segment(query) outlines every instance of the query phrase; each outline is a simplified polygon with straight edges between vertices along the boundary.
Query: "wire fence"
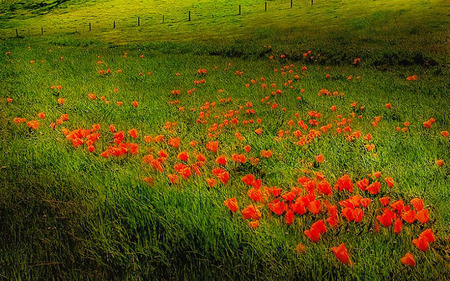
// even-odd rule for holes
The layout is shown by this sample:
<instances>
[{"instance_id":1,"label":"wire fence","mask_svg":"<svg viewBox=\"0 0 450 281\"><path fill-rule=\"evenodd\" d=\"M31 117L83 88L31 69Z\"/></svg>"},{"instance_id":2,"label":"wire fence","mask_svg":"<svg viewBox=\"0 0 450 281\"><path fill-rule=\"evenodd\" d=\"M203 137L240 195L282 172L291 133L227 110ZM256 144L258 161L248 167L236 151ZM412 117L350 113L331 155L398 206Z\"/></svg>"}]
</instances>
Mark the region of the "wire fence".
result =
<instances>
[{"instance_id":1,"label":"wire fence","mask_svg":"<svg viewBox=\"0 0 450 281\"><path fill-rule=\"evenodd\" d=\"M144 15L137 15L125 18L117 16L117 20L103 20L93 17L89 20L85 20L80 23L74 24L60 23L48 24L41 24L41 26L23 26L15 28L0 28L0 36L2 39L32 37L38 36L66 34L76 34L89 32L93 33L110 31L120 28L121 31L126 31L130 28L151 28L160 25L160 27L166 25L170 26L174 24L198 22L200 21L211 20L211 15L214 19L214 15L210 13L203 13L201 9L194 9L192 8L181 13L147 13ZM269 1L259 2L253 5L249 4L244 5L240 4L229 8L225 13L222 10L221 17L244 17L252 14L283 10L287 9L302 8L314 5L314 0L283 0L279 1Z\"/></svg>"}]
</instances>

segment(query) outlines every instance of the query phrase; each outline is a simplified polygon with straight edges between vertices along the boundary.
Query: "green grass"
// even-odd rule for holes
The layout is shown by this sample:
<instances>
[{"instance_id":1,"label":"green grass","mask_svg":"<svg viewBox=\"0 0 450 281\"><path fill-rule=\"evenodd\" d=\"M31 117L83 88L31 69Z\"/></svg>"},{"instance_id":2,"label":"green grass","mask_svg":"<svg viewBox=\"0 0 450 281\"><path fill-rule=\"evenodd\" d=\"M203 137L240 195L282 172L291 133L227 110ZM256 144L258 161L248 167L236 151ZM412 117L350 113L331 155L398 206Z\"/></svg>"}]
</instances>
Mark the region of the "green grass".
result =
<instances>
[{"instance_id":1,"label":"green grass","mask_svg":"<svg viewBox=\"0 0 450 281\"><path fill-rule=\"evenodd\" d=\"M294 6L290 9L290 2L285 0L268 1L268 11L264 13L264 1L254 0L243 3L236 1L134 1L132 5L122 0L111 0L106 9L103 1L68 1L55 6L55 1L42 1L50 4L39 9L29 9L27 5L18 5L15 0L3 2L0 17L0 37L5 38L14 37L16 27L22 37L40 37L41 28L45 28L43 38L57 42L71 40L99 40L113 44L145 43L152 42L193 42L197 46L202 43L215 51L222 46L229 46L230 41L250 42L258 44L247 44L240 52L254 54L255 47L270 44L293 56L300 55L298 50L311 49L324 53L329 53L337 57L345 56L375 59L380 63L388 63L394 60L413 60L421 55L417 63L422 64L426 61L448 63L448 46L445 39L448 35L445 27L449 23L446 11L450 5L443 0L385 1L318 1L311 7L309 1L294 1ZM188 23L188 10L192 13L192 21ZM242 5L242 14L238 16L238 5ZM137 27L137 17L141 17L141 26ZM89 21L93 30L89 33ZM166 17L162 25L162 15ZM204 46L195 49L205 50ZM113 30L114 20L117 26ZM11 11L11 6L18 7Z\"/></svg>"},{"instance_id":2,"label":"green grass","mask_svg":"<svg viewBox=\"0 0 450 281\"><path fill-rule=\"evenodd\" d=\"M447 53L445 42L445 1L347 1L319 1L311 8L308 1L294 2L294 9L289 9L289 1L269 1L269 11L264 13L264 1L243 2L243 16L236 16L238 1L182 1L178 2L142 1L131 5L126 1L108 1L109 10L102 1L69 1L40 7L9 1L1 4L0 22L5 40L0 43L1 56L0 89L0 277L9 280L66 279L123 280L209 280L214 279L249 280L449 280L450 190L450 142L439 133L450 129ZM240 211L252 203L240 178L251 172L262 179L264 186L280 186L285 193L298 184L297 179L321 170L332 186L345 173L355 182L376 171L395 180L394 189L383 188L379 195L354 191L373 200L361 223L342 222L336 229L329 228L318 243L311 243L304 233L316 220L327 218L326 214L297 216L290 227L266 207L261 207L262 216L258 229L251 229L240 213L231 214L223 204L224 199L238 197ZM392 234L392 227L373 232L375 218L381 211L378 199L385 195L408 202L413 198L421 197L430 213L430 223L406 224L399 235ZM279 130L291 130L288 123L297 113L307 123L310 110L321 112L320 126L331 123L334 128L306 146L293 145L293 136L276 142ZM167 174L174 173L173 165L180 162L176 155L183 150L189 151L191 165L197 151L204 153L208 160L202 169L203 176L193 176L179 184L170 184ZM135 127L139 133L137 140L127 136L125 141L139 143L139 154L105 159L99 155L112 144L113 137L107 126L111 124L126 132ZM74 148L61 129L91 128L94 123L100 124L101 137L95 144L96 151L90 154L85 147ZM205 149L204 143L216 139L207 136L212 123L220 124L229 110L239 110L239 125L225 126L217 139L220 143L217 155ZM361 138L350 142L336 132L336 114L353 119L351 130L373 135L372 142ZM208 188L205 178L214 177L215 157L224 154L229 158L225 168L232 176L227 184ZM141 159L149 153L155 155L161 148L170 153L163 173L158 173ZM425 253L420 251L410 242L426 228L432 228L437 239ZM354 265L350 267L338 261L330 249L345 242ZM174 149L166 143L145 143L144 135L181 138L180 149ZM35 121L39 112L47 113L38 130L29 130L26 124L14 124L13 119L20 116ZM14 37L13 28L38 32L41 24L51 26L57 22L60 28L47 27L45 36ZM196 123L201 107L206 102L217 102L206 125ZM230 159L233 152L261 158L258 165L236 164ZM407 251L414 254L417 264L413 269L399 262ZM205 84L194 85L199 67L208 70ZM50 124L67 112L70 120L52 130ZM343 97L317 96L321 88L342 93ZM87 14L99 19L90 33L86 31ZM336 192L329 200L333 203L346 199L350 194ZM267 96L280 106L274 110L260 100ZM149 24L159 20L159 16L170 11L166 24ZM266 159L260 157L260 150L272 149L273 157ZM292 63L294 72L281 75L279 69ZM165 122L177 122L175 133L164 129ZM249 100L256 112L252 117L244 113ZM302 60L303 53L311 49L316 60ZM306 254L296 253L295 248L300 241L306 246ZM193 10L193 22L185 22L183 12ZM422 123L432 117L437 121L429 130ZM406 133L395 131L407 121L411 123ZM67 34L69 28L85 25L77 33ZM314 157L321 154L326 158L322 164L315 163ZM141 16L142 27L133 27L136 16ZM375 144L375 152L368 152L364 146L369 143ZM377 127L370 125L376 115L382 117ZM350 65L355 57L363 58L359 66ZM142 180L146 177L154 178L154 187ZM241 142L233 135L239 131L246 139ZM242 148L247 143L253 148L248 155ZM112 20L117 20L117 30L109 30ZM111 69L111 75L100 75L97 71ZM62 85L62 91L50 90L51 85ZM407 81L406 77L416 74L418 81ZM270 95L274 89L282 89L282 95ZM242 125L247 119L255 119L255 124ZM195 149L188 144L193 140L200 142ZM232 97L232 102L221 103L219 99ZM435 165L437 159L445 159L442 167ZM292 79L293 89L282 85ZM181 90L181 96L172 95L171 90ZM260 127L264 133L259 136L253 132ZM89 92L97 95L95 101L88 98ZM261 76L269 88L261 88ZM65 97L65 104L61 106L56 101ZM355 101L359 102L356 110L349 105ZM135 99L140 103L136 109L131 104ZM338 106L336 113L329 110L332 105ZM195 87L196 91L190 95L185 92ZM252 78L258 82L247 88ZM109 103L99 100L102 95ZM168 103L178 99L180 104Z\"/></svg>"}]
</instances>

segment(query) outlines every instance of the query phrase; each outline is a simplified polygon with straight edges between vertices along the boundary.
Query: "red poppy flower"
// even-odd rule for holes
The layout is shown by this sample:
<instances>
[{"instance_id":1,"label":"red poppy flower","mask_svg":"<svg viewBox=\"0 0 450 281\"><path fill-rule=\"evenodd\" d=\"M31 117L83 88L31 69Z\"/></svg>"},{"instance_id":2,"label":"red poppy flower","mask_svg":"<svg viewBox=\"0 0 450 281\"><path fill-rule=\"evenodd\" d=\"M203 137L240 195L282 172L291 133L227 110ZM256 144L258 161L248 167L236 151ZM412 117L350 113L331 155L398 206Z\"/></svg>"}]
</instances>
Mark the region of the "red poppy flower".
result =
<instances>
[{"instance_id":1,"label":"red poppy flower","mask_svg":"<svg viewBox=\"0 0 450 281\"><path fill-rule=\"evenodd\" d=\"M346 190L350 193L354 192L353 191L353 184L350 178L346 173L345 175L339 178L336 183L334 188L340 191Z\"/></svg>"},{"instance_id":2,"label":"red poppy flower","mask_svg":"<svg viewBox=\"0 0 450 281\"><path fill-rule=\"evenodd\" d=\"M291 202L296 198L297 194L295 191L291 191L286 193L281 197L285 200L289 202Z\"/></svg>"},{"instance_id":3,"label":"red poppy flower","mask_svg":"<svg viewBox=\"0 0 450 281\"><path fill-rule=\"evenodd\" d=\"M232 212L236 212L239 209L237 200L234 196L234 198L229 198L224 201L224 205Z\"/></svg>"},{"instance_id":4,"label":"red poppy flower","mask_svg":"<svg viewBox=\"0 0 450 281\"><path fill-rule=\"evenodd\" d=\"M178 183L178 176L175 174L169 174L168 177L172 184L174 184Z\"/></svg>"},{"instance_id":5,"label":"red poppy flower","mask_svg":"<svg viewBox=\"0 0 450 281\"><path fill-rule=\"evenodd\" d=\"M364 214L364 211L360 208L355 208L353 211L353 217L355 222L361 222L363 218Z\"/></svg>"},{"instance_id":6,"label":"red poppy flower","mask_svg":"<svg viewBox=\"0 0 450 281\"><path fill-rule=\"evenodd\" d=\"M362 190L362 191L366 191L366 189L369 185L369 180L366 178L365 178L361 180L356 183L358 188Z\"/></svg>"},{"instance_id":7,"label":"red poppy flower","mask_svg":"<svg viewBox=\"0 0 450 281\"><path fill-rule=\"evenodd\" d=\"M408 211L403 213L402 215L402 219L409 223L410 224L412 224L416 219L416 212L414 210L410 210Z\"/></svg>"},{"instance_id":8,"label":"red poppy flower","mask_svg":"<svg viewBox=\"0 0 450 281\"><path fill-rule=\"evenodd\" d=\"M375 182L374 182L367 187L366 190L370 192L368 193L375 195L379 193L381 189L381 183L377 181Z\"/></svg>"},{"instance_id":9,"label":"red poppy flower","mask_svg":"<svg viewBox=\"0 0 450 281\"><path fill-rule=\"evenodd\" d=\"M169 139L168 144L173 147L176 148L178 148L180 144L180 138L176 137L172 137L174 138Z\"/></svg>"},{"instance_id":10,"label":"red poppy flower","mask_svg":"<svg viewBox=\"0 0 450 281\"><path fill-rule=\"evenodd\" d=\"M248 205L245 209L242 210L242 214L244 219L248 219L259 220L261 216L261 211L260 213L259 209L252 205Z\"/></svg>"},{"instance_id":11,"label":"red poppy flower","mask_svg":"<svg viewBox=\"0 0 450 281\"><path fill-rule=\"evenodd\" d=\"M293 223L294 219L294 212L292 210L288 210L285 215L285 222L287 225L291 225Z\"/></svg>"},{"instance_id":12,"label":"red poppy flower","mask_svg":"<svg viewBox=\"0 0 450 281\"><path fill-rule=\"evenodd\" d=\"M386 177L385 179L386 183L390 189L391 188L394 186L394 182L393 178L389 177Z\"/></svg>"},{"instance_id":13,"label":"red poppy flower","mask_svg":"<svg viewBox=\"0 0 450 281\"><path fill-rule=\"evenodd\" d=\"M427 229L423 231L420 235L420 237L424 237L425 238L427 242L435 242L435 237L432 231L432 229Z\"/></svg>"},{"instance_id":14,"label":"red poppy flower","mask_svg":"<svg viewBox=\"0 0 450 281\"><path fill-rule=\"evenodd\" d=\"M261 157L270 158L272 155L272 151L270 150L261 150L260 155L261 153Z\"/></svg>"},{"instance_id":15,"label":"red poppy flower","mask_svg":"<svg viewBox=\"0 0 450 281\"><path fill-rule=\"evenodd\" d=\"M411 206L412 204L413 206L416 211L418 211L422 210L424 206L423 199L419 198L413 198L410 202Z\"/></svg>"},{"instance_id":16,"label":"red poppy flower","mask_svg":"<svg viewBox=\"0 0 450 281\"><path fill-rule=\"evenodd\" d=\"M378 215L376 218L384 227L388 227L392 224L394 217L394 216L393 212L388 209L385 209L382 215Z\"/></svg>"},{"instance_id":17,"label":"red poppy flower","mask_svg":"<svg viewBox=\"0 0 450 281\"><path fill-rule=\"evenodd\" d=\"M421 236L417 239L413 239L413 243L419 250L424 251L424 252L428 250L429 246L429 244L427 238Z\"/></svg>"},{"instance_id":18,"label":"red poppy flower","mask_svg":"<svg viewBox=\"0 0 450 281\"><path fill-rule=\"evenodd\" d=\"M213 174L216 175L216 176L224 185L229 181L230 177L229 173L221 168L220 169L219 167L212 170Z\"/></svg>"},{"instance_id":19,"label":"red poppy flower","mask_svg":"<svg viewBox=\"0 0 450 281\"><path fill-rule=\"evenodd\" d=\"M35 130L37 130L38 129L40 125L38 121L34 120L32 120L28 122L27 125L30 129Z\"/></svg>"},{"instance_id":20,"label":"red poppy flower","mask_svg":"<svg viewBox=\"0 0 450 281\"><path fill-rule=\"evenodd\" d=\"M332 247L332 251L335 255L342 263L347 264L351 267L353 266L353 264L349 257L349 255L346 247L344 243L343 243L337 247Z\"/></svg>"},{"instance_id":21,"label":"red poppy flower","mask_svg":"<svg viewBox=\"0 0 450 281\"><path fill-rule=\"evenodd\" d=\"M306 252L306 248L302 243L298 243L298 244L295 249L296 252L302 254Z\"/></svg>"},{"instance_id":22,"label":"red poppy flower","mask_svg":"<svg viewBox=\"0 0 450 281\"><path fill-rule=\"evenodd\" d=\"M394 233L398 234L401 233L403 225L402 220L398 218L397 218L394 223Z\"/></svg>"},{"instance_id":23,"label":"red poppy flower","mask_svg":"<svg viewBox=\"0 0 450 281\"><path fill-rule=\"evenodd\" d=\"M390 198L391 197L383 197L379 199L379 200L382 205L383 206L387 206L389 204Z\"/></svg>"},{"instance_id":24,"label":"red poppy flower","mask_svg":"<svg viewBox=\"0 0 450 281\"><path fill-rule=\"evenodd\" d=\"M150 177L146 177L142 179L144 180L143 181L147 182L150 186L153 186L154 184L154 179Z\"/></svg>"},{"instance_id":25,"label":"red poppy flower","mask_svg":"<svg viewBox=\"0 0 450 281\"><path fill-rule=\"evenodd\" d=\"M319 241L321 236L320 235L319 231L316 229L306 229L304 232L304 233L311 241L315 243Z\"/></svg>"},{"instance_id":26,"label":"red poppy flower","mask_svg":"<svg viewBox=\"0 0 450 281\"><path fill-rule=\"evenodd\" d=\"M249 186L253 185L253 183L255 180L255 176L252 174L248 174L241 178L242 181L248 185L251 185Z\"/></svg>"},{"instance_id":27,"label":"red poppy flower","mask_svg":"<svg viewBox=\"0 0 450 281\"><path fill-rule=\"evenodd\" d=\"M402 200L398 200L390 204L390 207L395 210L399 212L403 210L404 206L404 201Z\"/></svg>"},{"instance_id":28,"label":"red poppy flower","mask_svg":"<svg viewBox=\"0 0 450 281\"><path fill-rule=\"evenodd\" d=\"M158 135L156 136L155 136L153 140L154 140L155 143L162 142L164 140L164 136L162 135Z\"/></svg>"},{"instance_id":29,"label":"red poppy flower","mask_svg":"<svg viewBox=\"0 0 450 281\"><path fill-rule=\"evenodd\" d=\"M264 197L262 192L261 189L258 189L252 188L248 190L248 195L253 201L258 202L262 202L264 201Z\"/></svg>"},{"instance_id":30,"label":"red poppy flower","mask_svg":"<svg viewBox=\"0 0 450 281\"><path fill-rule=\"evenodd\" d=\"M136 138L138 137L138 132L137 130L133 128L134 129L129 130L128 132L131 137Z\"/></svg>"},{"instance_id":31,"label":"red poppy flower","mask_svg":"<svg viewBox=\"0 0 450 281\"><path fill-rule=\"evenodd\" d=\"M274 187L268 188L267 189L267 190L272 196L277 197L281 195L282 189L275 186Z\"/></svg>"},{"instance_id":32,"label":"red poppy flower","mask_svg":"<svg viewBox=\"0 0 450 281\"><path fill-rule=\"evenodd\" d=\"M319 220L317 221L312 224L310 229L316 229L319 233L320 235L324 234L327 230L325 223L323 220Z\"/></svg>"},{"instance_id":33,"label":"red poppy flower","mask_svg":"<svg viewBox=\"0 0 450 281\"><path fill-rule=\"evenodd\" d=\"M306 207L303 201L302 200L297 200L293 205L292 203L291 208L294 212L296 214L302 215L306 213Z\"/></svg>"},{"instance_id":34,"label":"red poppy flower","mask_svg":"<svg viewBox=\"0 0 450 281\"><path fill-rule=\"evenodd\" d=\"M413 267L417 264L416 263L414 257L410 252L407 252L404 257L403 257L399 260L405 265Z\"/></svg>"},{"instance_id":35,"label":"red poppy flower","mask_svg":"<svg viewBox=\"0 0 450 281\"><path fill-rule=\"evenodd\" d=\"M347 207L341 210L341 212L342 216L346 218L347 221L353 221L354 219L353 213L353 209L348 207Z\"/></svg>"},{"instance_id":36,"label":"red poppy flower","mask_svg":"<svg viewBox=\"0 0 450 281\"><path fill-rule=\"evenodd\" d=\"M427 209L423 209L419 211L416 214L416 219L423 224L428 222L429 220L429 211Z\"/></svg>"},{"instance_id":37,"label":"red poppy flower","mask_svg":"<svg viewBox=\"0 0 450 281\"><path fill-rule=\"evenodd\" d=\"M360 201L362 206L365 208L367 208L372 200L369 198L362 198Z\"/></svg>"},{"instance_id":38,"label":"red poppy flower","mask_svg":"<svg viewBox=\"0 0 450 281\"><path fill-rule=\"evenodd\" d=\"M211 141L213 142L209 142L206 144L206 148L211 151L215 153L216 151L217 153L218 147L219 142L217 141Z\"/></svg>"},{"instance_id":39,"label":"red poppy flower","mask_svg":"<svg viewBox=\"0 0 450 281\"><path fill-rule=\"evenodd\" d=\"M227 164L227 160L225 155L222 155L216 158L216 163L218 163L220 165L225 166Z\"/></svg>"},{"instance_id":40,"label":"red poppy flower","mask_svg":"<svg viewBox=\"0 0 450 281\"><path fill-rule=\"evenodd\" d=\"M279 216L283 214L287 209L287 205L282 201L278 200L280 199L275 199L275 200L269 203L268 204L269 209L273 212Z\"/></svg>"},{"instance_id":41,"label":"red poppy flower","mask_svg":"<svg viewBox=\"0 0 450 281\"><path fill-rule=\"evenodd\" d=\"M256 229L259 225L259 220L254 220L256 221L251 221L250 220L249 225L252 229Z\"/></svg>"},{"instance_id":42,"label":"red poppy flower","mask_svg":"<svg viewBox=\"0 0 450 281\"><path fill-rule=\"evenodd\" d=\"M321 210L321 205L320 201L316 200L309 202L308 206L307 206L309 211L314 214L319 214Z\"/></svg>"},{"instance_id":43,"label":"red poppy flower","mask_svg":"<svg viewBox=\"0 0 450 281\"><path fill-rule=\"evenodd\" d=\"M315 156L315 161L318 163L323 163L324 159L324 156L321 154L317 156Z\"/></svg>"},{"instance_id":44,"label":"red poppy flower","mask_svg":"<svg viewBox=\"0 0 450 281\"><path fill-rule=\"evenodd\" d=\"M232 154L232 158L234 162L239 163L245 163L247 160L246 156L242 154L234 154L236 153Z\"/></svg>"}]
</instances>

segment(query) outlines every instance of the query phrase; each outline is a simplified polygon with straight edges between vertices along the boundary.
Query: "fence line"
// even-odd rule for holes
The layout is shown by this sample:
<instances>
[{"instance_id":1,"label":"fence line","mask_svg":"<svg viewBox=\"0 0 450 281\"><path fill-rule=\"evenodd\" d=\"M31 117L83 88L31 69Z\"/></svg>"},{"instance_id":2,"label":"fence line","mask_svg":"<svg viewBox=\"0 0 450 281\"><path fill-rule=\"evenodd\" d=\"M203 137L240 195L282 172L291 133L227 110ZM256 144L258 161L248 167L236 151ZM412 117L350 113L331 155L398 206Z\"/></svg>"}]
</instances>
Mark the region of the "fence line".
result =
<instances>
[{"instance_id":1,"label":"fence line","mask_svg":"<svg viewBox=\"0 0 450 281\"><path fill-rule=\"evenodd\" d=\"M191 10L187 10L187 18L184 12L185 18L184 20L167 21L167 18L165 14L156 14L162 16L162 20L159 24L168 24L185 22L198 21L204 20L205 19L197 19L191 16ZM12 28L8 29L0 29L1 32L2 30L5 34L4 38L19 37L25 37L25 28ZM295 7L294 0L290 0L287 6L285 3L280 4L276 4L271 1L270 6L266 0L264 3L264 12L269 11L273 6L275 11L277 7L279 11L281 5L286 9ZM120 27L125 28L146 26L151 27L151 24L147 25L143 24L141 20L141 16L137 16L137 23L136 25L118 25L121 23L119 21L113 20L112 29L116 29L116 27ZM45 30L45 33L50 33L50 28L45 27L40 27L40 32L33 35L30 34L30 28L28 28L28 36L43 36ZM236 8L236 13L234 14L225 15L222 17L231 16L243 16L243 8L246 7L240 4ZM86 24L81 24L83 25L78 25L72 28L72 33L74 29L76 34L86 30ZM57 34L71 32L69 27L64 31L56 32L52 32L52 34ZM94 30L91 22L88 22L88 32ZM254 11L248 8L246 15L253 13L249 11ZM301 1L305 2L306 0L296 0L296 2ZM313 6L313 0L311 0L311 6ZM96 29L101 31L102 27ZM123 20L130 20L127 18ZM15 37L14 33L10 33L15 31ZM80 31L77 30L81 27ZM6 35L9 33L11 36ZM251 8L255 8L252 5ZM136 19L133 19L134 22ZM262 8L260 11L262 12ZM7 30L11 30L10 32Z\"/></svg>"}]
</instances>

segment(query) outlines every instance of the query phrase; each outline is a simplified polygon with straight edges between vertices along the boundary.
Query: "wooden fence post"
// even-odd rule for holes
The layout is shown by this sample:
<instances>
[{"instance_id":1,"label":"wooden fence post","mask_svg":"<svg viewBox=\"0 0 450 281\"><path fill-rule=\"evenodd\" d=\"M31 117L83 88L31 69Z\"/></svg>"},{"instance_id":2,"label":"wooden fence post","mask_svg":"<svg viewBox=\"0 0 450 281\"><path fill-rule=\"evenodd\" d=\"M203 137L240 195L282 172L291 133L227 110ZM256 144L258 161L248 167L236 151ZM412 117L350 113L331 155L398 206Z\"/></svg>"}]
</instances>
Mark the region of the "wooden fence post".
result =
<instances>
[{"instance_id":1,"label":"wooden fence post","mask_svg":"<svg viewBox=\"0 0 450 281\"><path fill-rule=\"evenodd\" d=\"M45 34L44 33L44 31L42 27L41 28L41 35Z\"/></svg>"},{"instance_id":2,"label":"wooden fence post","mask_svg":"<svg viewBox=\"0 0 450 281\"><path fill-rule=\"evenodd\" d=\"M267 12L267 2L265 2L265 12Z\"/></svg>"},{"instance_id":3,"label":"wooden fence post","mask_svg":"<svg viewBox=\"0 0 450 281\"><path fill-rule=\"evenodd\" d=\"M140 26L140 17L138 17L138 26Z\"/></svg>"},{"instance_id":4,"label":"wooden fence post","mask_svg":"<svg viewBox=\"0 0 450 281\"><path fill-rule=\"evenodd\" d=\"M89 22L89 31L91 31L91 22Z\"/></svg>"},{"instance_id":5,"label":"wooden fence post","mask_svg":"<svg viewBox=\"0 0 450 281\"><path fill-rule=\"evenodd\" d=\"M239 5L239 15L241 15L241 5Z\"/></svg>"},{"instance_id":6,"label":"wooden fence post","mask_svg":"<svg viewBox=\"0 0 450 281\"><path fill-rule=\"evenodd\" d=\"M293 6L293 0L291 0L290 5L291 9Z\"/></svg>"},{"instance_id":7,"label":"wooden fence post","mask_svg":"<svg viewBox=\"0 0 450 281\"><path fill-rule=\"evenodd\" d=\"M16 37L19 37L18 33L18 29L16 29Z\"/></svg>"},{"instance_id":8,"label":"wooden fence post","mask_svg":"<svg viewBox=\"0 0 450 281\"><path fill-rule=\"evenodd\" d=\"M188 15L188 21L191 21L191 13L189 10Z\"/></svg>"},{"instance_id":9,"label":"wooden fence post","mask_svg":"<svg viewBox=\"0 0 450 281\"><path fill-rule=\"evenodd\" d=\"M113 23L113 29L115 29L116 25L114 20Z\"/></svg>"},{"instance_id":10,"label":"wooden fence post","mask_svg":"<svg viewBox=\"0 0 450 281\"><path fill-rule=\"evenodd\" d=\"M311 0L311 6L313 6L313 0Z\"/></svg>"}]
</instances>

